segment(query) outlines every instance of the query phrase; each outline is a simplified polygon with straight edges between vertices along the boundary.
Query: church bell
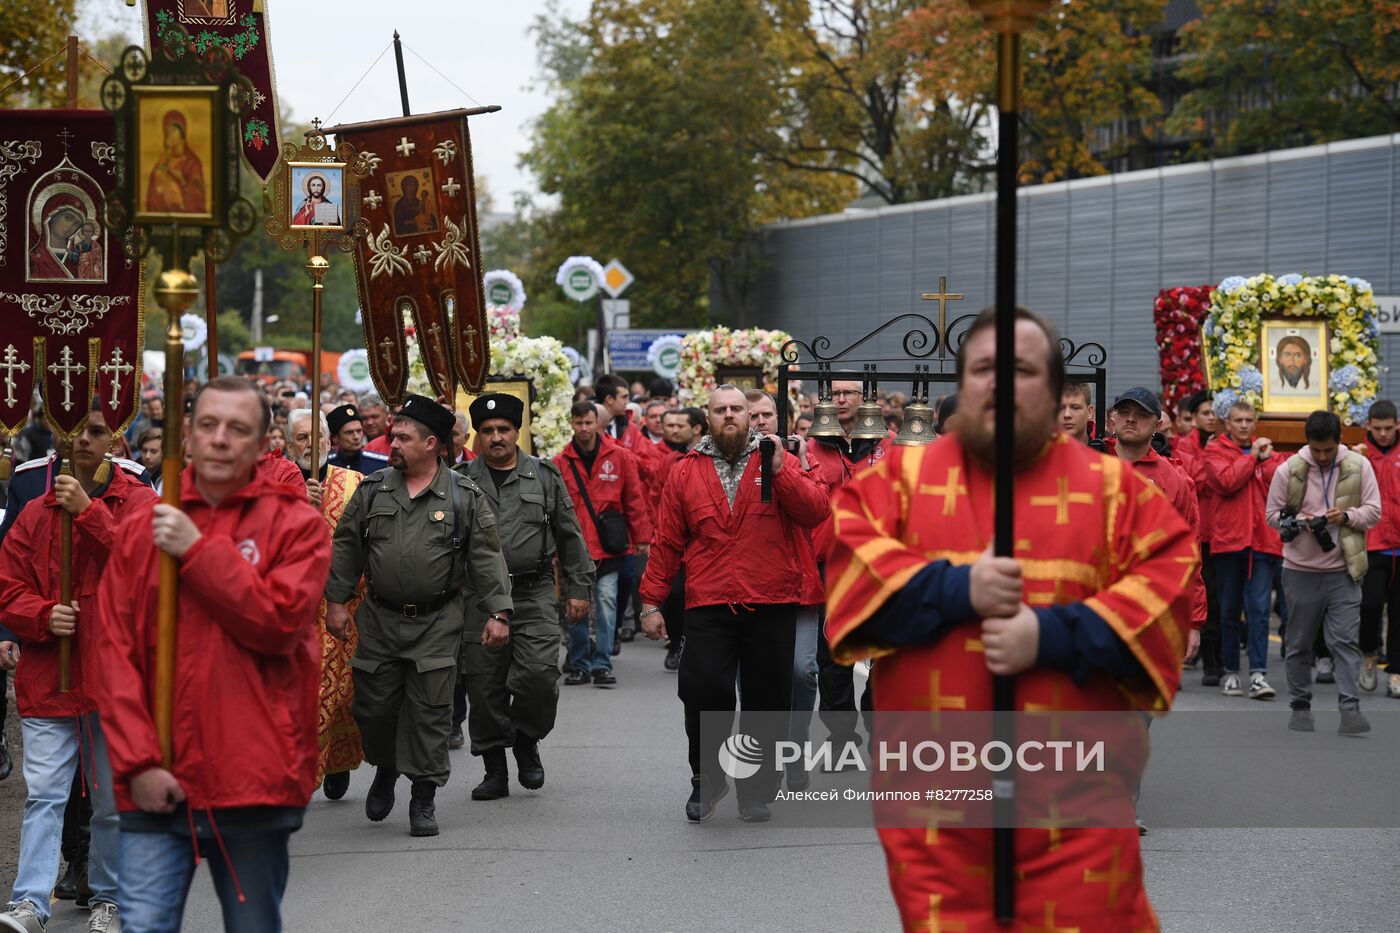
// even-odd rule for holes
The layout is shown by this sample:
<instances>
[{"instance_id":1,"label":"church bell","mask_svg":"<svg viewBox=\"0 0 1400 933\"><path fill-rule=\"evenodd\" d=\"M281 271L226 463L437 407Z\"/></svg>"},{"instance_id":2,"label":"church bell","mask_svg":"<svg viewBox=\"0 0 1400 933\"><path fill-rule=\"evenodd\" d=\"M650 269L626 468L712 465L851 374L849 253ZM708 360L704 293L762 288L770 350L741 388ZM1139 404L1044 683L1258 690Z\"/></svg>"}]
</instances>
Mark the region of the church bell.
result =
<instances>
[{"instance_id":1,"label":"church bell","mask_svg":"<svg viewBox=\"0 0 1400 933\"><path fill-rule=\"evenodd\" d=\"M892 444L903 446L920 446L930 443L935 437L934 426L936 422L936 414L928 403L928 378L917 378L912 386L911 401L905 406L902 425ZM928 367L923 368L927 373Z\"/></svg>"},{"instance_id":2,"label":"church bell","mask_svg":"<svg viewBox=\"0 0 1400 933\"><path fill-rule=\"evenodd\" d=\"M866 366L863 381L862 403L857 410L855 422L849 435L851 440L864 439L880 440L888 436L888 430L884 423L883 412L876 398L877 389L872 366Z\"/></svg>"}]
</instances>

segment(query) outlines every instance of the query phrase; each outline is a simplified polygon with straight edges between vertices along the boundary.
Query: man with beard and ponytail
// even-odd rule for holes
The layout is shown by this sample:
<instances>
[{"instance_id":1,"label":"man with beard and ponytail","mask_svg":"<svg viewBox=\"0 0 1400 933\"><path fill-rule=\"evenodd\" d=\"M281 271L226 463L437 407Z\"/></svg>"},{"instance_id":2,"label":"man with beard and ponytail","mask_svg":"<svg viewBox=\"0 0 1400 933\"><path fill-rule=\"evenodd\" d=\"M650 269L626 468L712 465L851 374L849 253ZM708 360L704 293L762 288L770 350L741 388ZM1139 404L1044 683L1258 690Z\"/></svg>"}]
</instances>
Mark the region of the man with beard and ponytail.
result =
<instances>
[{"instance_id":1,"label":"man with beard and ponytail","mask_svg":"<svg viewBox=\"0 0 1400 933\"><path fill-rule=\"evenodd\" d=\"M318 757L317 778L326 797L334 801L342 798L348 789L351 771L357 768L364 757L358 728L350 711L354 693L351 663L358 641L358 632L352 623L343 638L333 636L326 629L328 605L323 597L318 612L322 663L318 711ZM312 409L299 409L289 413L286 453L301 470L305 479L309 500L326 522L328 535L333 537L338 523L362 477L358 470L330 465L328 457L331 436L325 414L316 413L320 420L319 455L313 458L311 447ZM353 614L364 596L361 588L346 607Z\"/></svg>"},{"instance_id":2,"label":"man with beard and ponytail","mask_svg":"<svg viewBox=\"0 0 1400 933\"><path fill-rule=\"evenodd\" d=\"M498 517L498 534L510 577L513 611L508 626L468 606L461 667L469 703L468 725L472 754L482 756L486 775L470 796L475 800L491 800L509 795L505 749L513 749L520 785L532 790L542 787L546 778L538 745L553 729L557 712L561 631L555 587L555 557L563 573L567 622L586 621L595 569L562 476L555 463L523 453L518 446L525 403L513 395L493 393L478 397L470 407L471 422L482 443L482 456L456 468L484 491L487 503Z\"/></svg>"},{"instance_id":3,"label":"man with beard and ponytail","mask_svg":"<svg viewBox=\"0 0 1400 933\"><path fill-rule=\"evenodd\" d=\"M834 656L846 665L879 654L873 677L876 708L882 712L993 709L993 676L1015 676L1015 710L1165 711L1177 692L1189 621L1189 582L1196 565L1193 534L1168 501L1119 458L1102 455L1056 431L1064 368L1053 326L1023 308L1015 312L1015 386L997 386L996 312L990 308L974 319L957 359L959 416L955 431L929 446L893 448L880 464L850 480L834 497L835 537L829 560L827 632ZM1015 921L1019 928L1052 927L1088 930L1156 929L1159 924L1146 895L1137 828L1127 825L1015 829ZM880 828L894 896L906 929L993 929L992 829L938 824L936 846L924 826ZM992 556L996 391L1015 392L1014 558ZM1127 804L1146 755L1105 773L1107 789ZM1109 871L1116 878L1111 891L1093 879Z\"/></svg>"},{"instance_id":4,"label":"man with beard and ponytail","mask_svg":"<svg viewBox=\"0 0 1400 933\"><path fill-rule=\"evenodd\" d=\"M348 604L364 577L366 597L354 617L360 639L350 664L354 671L354 696L351 709L360 730L365 758L377 771L366 800L365 815L374 822L385 820L395 806L395 784L403 773L411 780L410 831L413 836L437 836L434 796L450 775L448 744L451 731L457 659L467 609L464 588L470 586L479 612L508 627L511 613L510 585L497 534L496 520L479 486L449 468L444 455L450 448L454 414L428 397L408 395L390 430L390 470L378 471L361 481L334 532L332 569L324 591L328 603L326 629L333 637L347 639L352 616Z\"/></svg>"},{"instance_id":5,"label":"man with beard and ponytail","mask_svg":"<svg viewBox=\"0 0 1400 933\"><path fill-rule=\"evenodd\" d=\"M798 606L809 600L811 584L800 555L811 555L803 536L827 517L830 502L824 485L808 475L775 434L765 437L775 445L770 461L771 502L761 501L760 435L750 431L749 404L742 389L723 384L714 390L707 405L711 433L674 468L662 495L651 559L641 582L643 628L649 639L668 637L661 605L667 600L674 575L683 562L686 569L685 644L680 660L678 692L683 702L693 787L684 812L693 823L708 819L728 788L719 760L718 730L702 732L702 712L734 712L736 676L741 680L743 712L790 710ZM767 759L757 775L737 782L739 817L746 822L766 822L781 774L772 763L776 741L784 738L787 728L775 729L772 713L749 722L742 716L740 728L757 738Z\"/></svg>"},{"instance_id":6,"label":"man with beard and ponytail","mask_svg":"<svg viewBox=\"0 0 1400 933\"><path fill-rule=\"evenodd\" d=\"M90 851L83 854L92 908L89 931L116 930L119 825L103 728L96 711L96 680L105 661L97 640L105 621L97 607L97 585L115 542L117 526L129 512L155 499L154 491L123 470L102 466L112 436L99 405L94 405L72 446L72 475L58 475L50 492L26 504L0 546L0 598L6 624L23 643L23 662L17 666L15 688L24 746L24 777L28 790L19 842L18 870L9 908L0 913L0 929L22 933L42 931L51 914L50 897L57 876L64 821L75 773L79 771L92 807ZM59 605L61 587L60 538L63 514L72 515L73 591L70 606ZM70 639L69 689L60 688L60 643Z\"/></svg>"}]
</instances>

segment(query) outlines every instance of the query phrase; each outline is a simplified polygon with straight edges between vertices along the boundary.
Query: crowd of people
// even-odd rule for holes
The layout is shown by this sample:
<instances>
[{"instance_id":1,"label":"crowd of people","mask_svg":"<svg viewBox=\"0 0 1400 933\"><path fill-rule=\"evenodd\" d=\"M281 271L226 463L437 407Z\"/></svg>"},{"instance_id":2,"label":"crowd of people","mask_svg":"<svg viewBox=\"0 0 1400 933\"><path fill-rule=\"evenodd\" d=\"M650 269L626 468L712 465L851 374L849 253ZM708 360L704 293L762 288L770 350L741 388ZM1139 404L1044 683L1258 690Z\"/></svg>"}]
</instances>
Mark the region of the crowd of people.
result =
<instances>
[{"instance_id":1,"label":"crowd of people","mask_svg":"<svg viewBox=\"0 0 1400 933\"><path fill-rule=\"evenodd\" d=\"M661 666L676 675L691 772L684 817L705 822L731 789L701 713L790 710L785 731L762 719L751 727L770 763L776 739L807 740L815 713L836 745L860 744L862 719L876 709L928 708L930 669L967 669L945 653L975 651L982 663L961 679L963 709L989 708L991 674L1022 674L1027 700L1046 690L1086 709L1120 708L1119 682L1143 710L1168 708L1185 669L1228 696L1273 699L1267 676L1271 614L1278 613L1293 730L1314 730L1311 682L1337 682L1343 734L1367 732L1360 695L1380 689L1400 698L1383 646L1400 646L1400 447L1394 403L1372 405L1366 445L1347 449L1336 415L1317 411L1305 421L1306 445L1291 457L1255 433L1256 413L1244 402L1219 415L1203 392L1172 412L1145 386L1120 393L1099 432L1092 389L1065 381L1053 328L1028 313L1018 323L1018 399L1016 461L1028 549L1072 566L1094 547L1120 548L1112 580L1045 575L987 551L991 476L994 351L989 316L975 322L958 359L958 392L935 402L934 442L922 448L895 444L906 397L882 395L885 437L852 437L863 384L838 374L829 391L841 432L810 436L816 397L796 395L783 425L773 393L723 384L688 408L665 378L643 386L608 373L575 393L569 443L551 459L526 453L523 401L502 393L479 395L465 412L416 394L395 406L327 384L312 398L303 386L218 377L188 393L179 509L158 501L165 401L152 391L125 435L110 431L95 403L65 467L28 428L0 527L0 671L13 672L28 789L17 879L0 930L43 933L56 898L91 908L90 930L177 930L196 863L208 859L228 930L279 930L290 840L314 791L341 799L361 762L374 768L364 814L385 821L406 776L410 834L437 835L436 790L450 778L451 750L468 746L485 771L473 800L509 797L511 756L519 786L537 791L547 783L541 744L554 728L561 686L619 688L613 660L638 634L667 643ZM934 873L890 873L908 923L930 914L930 878L949 868L918 832L880 831L892 864L930 864ZM165 719L153 700L161 563L179 564L173 717ZM778 788L805 791L810 775L795 764L734 782L740 820L765 823ZM1054 531L1117 500L1111 481L1130 504L1082 527L1123 528L1106 544ZM1097 866L1108 830L1085 830L1066 855ZM1150 919L1132 832L1139 887L1120 907L1125 923ZM853 662L879 654L881 670L857 699ZM981 894L968 894L946 917L982 917ZM71 575L58 559L65 528L72 531ZM0 781L13 768L0 728Z\"/></svg>"}]
</instances>

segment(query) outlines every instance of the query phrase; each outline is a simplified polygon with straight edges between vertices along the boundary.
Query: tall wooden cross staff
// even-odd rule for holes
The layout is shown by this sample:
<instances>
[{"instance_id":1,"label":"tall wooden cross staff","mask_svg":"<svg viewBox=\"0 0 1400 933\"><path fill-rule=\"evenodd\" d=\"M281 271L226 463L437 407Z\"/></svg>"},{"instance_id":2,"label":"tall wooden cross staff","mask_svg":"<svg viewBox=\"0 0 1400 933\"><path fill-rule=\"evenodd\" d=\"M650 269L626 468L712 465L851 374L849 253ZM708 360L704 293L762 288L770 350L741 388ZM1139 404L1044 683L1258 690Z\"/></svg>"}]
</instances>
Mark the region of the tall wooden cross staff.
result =
<instances>
[{"instance_id":1,"label":"tall wooden cross staff","mask_svg":"<svg viewBox=\"0 0 1400 933\"><path fill-rule=\"evenodd\" d=\"M1017 175L1021 69L1021 36L1049 6L1049 0L968 0L998 37L997 100L999 115L998 138L996 224L996 347L994 552L997 556L1014 557L1013 466L1015 423L1015 351ZM1003 778L994 781L993 875L995 916L999 924L1010 924L1015 919L1015 844L1014 839L1015 789L1014 772L1006 771ZM1013 726L1010 715L1015 707L1015 680L1009 676L994 677L995 739L1011 742Z\"/></svg>"}]
</instances>

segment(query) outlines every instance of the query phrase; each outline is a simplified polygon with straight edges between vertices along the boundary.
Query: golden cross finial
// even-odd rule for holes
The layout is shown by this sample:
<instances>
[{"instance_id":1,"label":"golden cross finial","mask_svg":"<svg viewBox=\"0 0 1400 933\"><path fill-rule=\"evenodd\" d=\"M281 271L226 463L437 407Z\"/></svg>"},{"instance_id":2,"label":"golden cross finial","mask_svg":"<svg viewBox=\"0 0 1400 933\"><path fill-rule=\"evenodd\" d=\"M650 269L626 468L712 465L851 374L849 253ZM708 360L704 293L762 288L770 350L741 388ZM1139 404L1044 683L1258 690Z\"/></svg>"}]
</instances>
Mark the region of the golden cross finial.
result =
<instances>
[{"instance_id":1,"label":"golden cross finial","mask_svg":"<svg viewBox=\"0 0 1400 933\"><path fill-rule=\"evenodd\" d=\"M965 299L964 293L947 293L946 276L939 276L938 293L921 293L921 300L938 301L938 326L940 359L946 358L946 327L947 305L948 301Z\"/></svg>"},{"instance_id":2,"label":"golden cross finial","mask_svg":"<svg viewBox=\"0 0 1400 933\"><path fill-rule=\"evenodd\" d=\"M311 122L314 130L319 133L321 129L322 125L322 121L318 117L313 119Z\"/></svg>"}]
</instances>

